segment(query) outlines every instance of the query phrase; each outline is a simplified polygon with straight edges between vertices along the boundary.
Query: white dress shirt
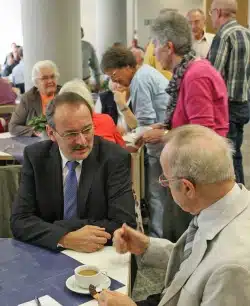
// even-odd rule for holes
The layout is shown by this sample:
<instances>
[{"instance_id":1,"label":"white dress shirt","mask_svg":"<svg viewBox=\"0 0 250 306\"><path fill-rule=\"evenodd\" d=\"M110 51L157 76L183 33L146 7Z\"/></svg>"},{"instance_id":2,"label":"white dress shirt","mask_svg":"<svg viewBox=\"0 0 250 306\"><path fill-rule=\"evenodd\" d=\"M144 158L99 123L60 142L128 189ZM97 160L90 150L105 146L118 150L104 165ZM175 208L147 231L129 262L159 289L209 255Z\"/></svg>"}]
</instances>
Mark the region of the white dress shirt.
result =
<instances>
[{"instance_id":1,"label":"white dress shirt","mask_svg":"<svg viewBox=\"0 0 250 306\"><path fill-rule=\"evenodd\" d=\"M200 40L193 40L193 48L196 52L197 56L202 58L206 58L210 49L213 39L215 35L210 33L206 33L206 31L203 36Z\"/></svg>"},{"instance_id":2,"label":"white dress shirt","mask_svg":"<svg viewBox=\"0 0 250 306\"><path fill-rule=\"evenodd\" d=\"M60 151L59 149L62 160L62 168L63 172L62 170L63 182L63 188L65 184L65 180L67 175L69 171L69 170L66 164L69 160L64 156L61 150ZM78 183L79 184L80 177L81 173L82 165L82 160L78 160L76 161L80 164L76 167L75 172L76 170L76 175Z\"/></svg>"}]
</instances>

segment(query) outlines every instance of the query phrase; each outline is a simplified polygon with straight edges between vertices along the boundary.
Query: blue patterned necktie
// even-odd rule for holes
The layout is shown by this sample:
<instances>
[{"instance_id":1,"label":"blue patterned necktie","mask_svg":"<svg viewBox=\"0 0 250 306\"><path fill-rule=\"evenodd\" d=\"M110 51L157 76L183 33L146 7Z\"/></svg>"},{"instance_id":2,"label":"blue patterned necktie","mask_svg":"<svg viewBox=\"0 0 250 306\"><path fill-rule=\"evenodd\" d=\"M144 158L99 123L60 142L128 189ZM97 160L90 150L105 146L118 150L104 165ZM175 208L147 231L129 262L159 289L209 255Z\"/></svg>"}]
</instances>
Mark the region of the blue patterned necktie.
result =
<instances>
[{"instance_id":1,"label":"blue patterned necktie","mask_svg":"<svg viewBox=\"0 0 250 306\"><path fill-rule=\"evenodd\" d=\"M78 185L76 173L75 169L79 164L78 162L74 161L68 161L66 164L67 168L68 166L68 171L67 175L65 179L64 190L64 219L69 219L77 214L77 195Z\"/></svg>"},{"instance_id":2,"label":"blue patterned necktie","mask_svg":"<svg viewBox=\"0 0 250 306\"><path fill-rule=\"evenodd\" d=\"M196 233L198 229L197 216L195 216L191 221L188 228L187 233L186 241L185 243L184 250L183 261L185 260L191 255L192 251L193 244Z\"/></svg>"}]
</instances>

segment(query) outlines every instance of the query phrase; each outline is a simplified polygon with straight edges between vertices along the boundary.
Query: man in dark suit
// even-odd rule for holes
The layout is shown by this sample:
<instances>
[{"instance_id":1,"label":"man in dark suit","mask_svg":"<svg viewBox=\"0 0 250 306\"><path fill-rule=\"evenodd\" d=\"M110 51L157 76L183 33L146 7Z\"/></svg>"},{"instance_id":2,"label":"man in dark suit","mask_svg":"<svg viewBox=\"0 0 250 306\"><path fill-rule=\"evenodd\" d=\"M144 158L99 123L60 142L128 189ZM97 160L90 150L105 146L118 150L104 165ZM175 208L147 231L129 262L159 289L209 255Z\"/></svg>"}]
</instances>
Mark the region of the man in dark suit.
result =
<instances>
[{"instance_id":1,"label":"man in dark suit","mask_svg":"<svg viewBox=\"0 0 250 306\"><path fill-rule=\"evenodd\" d=\"M27 147L24 152L24 160L21 183L18 195L14 203L11 219L11 226L14 237L26 242L56 250L61 247L86 252L93 252L101 248L109 242L114 231L121 226L124 222L134 227L136 226L134 198L132 194L130 172L130 156L125 150L114 144L94 135L92 117L92 109L84 99L75 93L63 93L54 99L47 108L46 114L48 123L47 132L51 140L38 143Z\"/></svg>"}]
</instances>

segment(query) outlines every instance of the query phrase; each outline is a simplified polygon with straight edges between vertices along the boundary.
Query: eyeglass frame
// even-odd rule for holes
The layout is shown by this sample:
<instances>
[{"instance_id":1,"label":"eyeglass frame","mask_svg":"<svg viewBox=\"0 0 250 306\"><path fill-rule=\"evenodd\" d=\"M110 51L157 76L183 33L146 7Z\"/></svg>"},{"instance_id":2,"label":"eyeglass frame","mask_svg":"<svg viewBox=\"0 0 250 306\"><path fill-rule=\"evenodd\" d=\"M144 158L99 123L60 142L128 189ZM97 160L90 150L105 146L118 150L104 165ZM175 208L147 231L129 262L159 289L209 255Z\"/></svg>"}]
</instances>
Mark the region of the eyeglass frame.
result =
<instances>
[{"instance_id":1,"label":"eyeglass frame","mask_svg":"<svg viewBox=\"0 0 250 306\"><path fill-rule=\"evenodd\" d=\"M49 76L46 76L38 78L37 79L41 81L55 80L59 77L55 74L53 74Z\"/></svg>"},{"instance_id":2,"label":"eyeglass frame","mask_svg":"<svg viewBox=\"0 0 250 306\"><path fill-rule=\"evenodd\" d=\"M62 138L64 139L71 140L76 139L80 135L84 135L85 137L89 136L91 131L93 131L93 124L91 124L87 127L84 127L84 128L77 132L66 132L61 135L56 129L54 129L57 134ZM86 132L87 130L87 134ZM72 135L72 139L71 137Z\"/></svg>"},{"instance_id":3,"label":"eyeglass frame","mask_svg":"<svg viewBox=\"0 0 250 306\"><path fill-rule=\"evenodd\" d=\"M180 180L185 179L192 183L193 185L197 185L196 184L193 179L189 178L181 177L169 178L168 180L164 174L163 172L159 177L158 181L161 186L165 188L169 187L169 183L172 181L176 181Z\"/></svg>"},{"instance_id":4,"label":"eyeglass frame","mask_svg":"<svg viewBox=\"0 0 250 306\"><path fill-rule=\"evenodd\" d=\"M218 8L212 8L214 9L210 9L208 13L211 18L213 11L218 10Z\"/></svg>"}]
</instances>

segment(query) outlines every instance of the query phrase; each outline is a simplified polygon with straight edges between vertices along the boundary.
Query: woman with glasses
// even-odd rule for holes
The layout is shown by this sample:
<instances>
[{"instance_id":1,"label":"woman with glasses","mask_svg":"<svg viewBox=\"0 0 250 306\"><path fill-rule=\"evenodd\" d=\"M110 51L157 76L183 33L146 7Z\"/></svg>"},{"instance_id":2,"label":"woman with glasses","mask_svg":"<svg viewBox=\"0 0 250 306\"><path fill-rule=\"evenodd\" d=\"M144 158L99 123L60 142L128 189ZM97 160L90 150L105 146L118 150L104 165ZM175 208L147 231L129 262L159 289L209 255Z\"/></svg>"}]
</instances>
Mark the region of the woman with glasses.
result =
<instances>
[{"instance_id":1,"label":"woman with glasses","mask_svg":"<svg viewBox=\"0 0 250 306\"><path fill-rule=\"evenodd\" d=\"M34 117L45 115L46 106L54 97L61 87L57 85L57 83L59 76L58 68L54 62L47 60L43 61L40 61L35 64L32 70L32 79L34 86L21 97L21 101L12 115L9 125L9 130L12 135L17 136L39 136L34 130L32 126L28 126L28 122Z\"/></svg>"}]
</instances>

